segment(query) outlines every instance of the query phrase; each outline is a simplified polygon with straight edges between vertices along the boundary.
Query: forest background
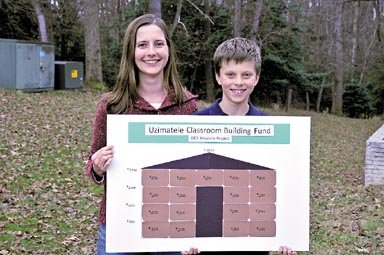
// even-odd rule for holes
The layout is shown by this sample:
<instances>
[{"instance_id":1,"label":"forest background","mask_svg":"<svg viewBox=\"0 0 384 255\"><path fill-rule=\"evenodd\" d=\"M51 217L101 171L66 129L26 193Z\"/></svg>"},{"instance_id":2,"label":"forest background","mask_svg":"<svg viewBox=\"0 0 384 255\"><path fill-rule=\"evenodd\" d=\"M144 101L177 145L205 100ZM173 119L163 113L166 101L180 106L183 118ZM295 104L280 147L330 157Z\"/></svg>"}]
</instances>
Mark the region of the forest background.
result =
<instances>
[{"instance_id":1,"label":"forest background","mask_svg":"<svg viewBox=\"0 0 384 255\"><path fill-rule=\"evenodd\" d=\"M257 40L262 49L262 68L261 79L252 96L252 101L258 105L268 107L282 107L288 110L292 107L308 110L326 111L339 115L346 115L350 117L370 117L376 114L383 114L384 100L384 0L197 0L21 0L17 1L0 0L0 38L6 38L47 42L55 44L55 60L85 62L85 87L113 87L119 67L123 38L127 25L136 17L145 13L154 13L162 17L169 26L177 49L178 67L183 83L203 100L211 102L220 95L220 90L214 79L211 61L215 48L223 41L236 35Z\"/></svg>"},{"instance_id":2,"label":"forest background","mask_svg":"<svg viewBox=\"0 0 384 255\"><path fill-rule=\"evenodd\" d=\"M206 0L135 0L0 0L0 38L47 42L54 44L56 60L85 62L85 89L78 91L57 90L47 93L20 93L0 88L0 254L95 254L98 225L97 221L98 207L103 190L85 175L84 168L92 135L92 122L97 104L103 92L89 88L109 89L113 86L119 65L123 36L127 26L136 16L149 12L160 14L170 27L178 53L178 69L186 86L205 101L211 101L221 92L214 81L211 63L213 51L221 41L236 36L241 36L256 39L261 46L263 59L261 80L251 99L269 115L311 116L311 172L310 251L298 253L323 255L334 254L361 254L384 255L384 185L364 186L364 160L366 141L383 124L384 76L383 14L384 0ZM347 117L369 117L374 114L380 115L369 119L353 119ZM335 114L324 114L328 110Z\"/></svg>"}]
</instances>

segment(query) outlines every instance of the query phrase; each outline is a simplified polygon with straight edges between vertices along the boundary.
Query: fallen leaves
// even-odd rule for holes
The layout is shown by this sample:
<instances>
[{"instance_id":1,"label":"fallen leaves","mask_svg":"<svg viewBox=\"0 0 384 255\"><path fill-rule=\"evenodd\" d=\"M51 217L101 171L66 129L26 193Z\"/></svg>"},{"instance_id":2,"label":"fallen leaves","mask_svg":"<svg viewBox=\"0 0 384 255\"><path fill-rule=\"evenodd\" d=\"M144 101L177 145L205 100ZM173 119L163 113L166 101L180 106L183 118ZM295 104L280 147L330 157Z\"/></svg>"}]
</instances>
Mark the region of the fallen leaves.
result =
<instances>
[{"instance_id":1,"label":"fallen leaves","mask_svg":"<svg viewBox=\"0 0 384 255\"><path fill-rule=\"evenodd\" d=\"M25 94L0 88L0 254L95 254L97 235L97 216L100 197L102 187L94 185L85 174L84 170L88 147L91 141L92 121L101 94L95 92L59 91ZM311 162L311 254L384 254L384 211L383 203L384 191L383 186L372 186L365 188L363 184L365 143L369 137L383 122L379 119L362 120L337 117L329 114L319 114L311 112L295 111L292 115L312 115ZM275 115L284 115L282 111Z\"/></svg>"},{"instance_id":2,"label":"fallen leaves","mask_svg":"<svg viewBox=\"0 0 384 255\"><path fill-rule=\"evenodd\" d=\"M384 247L381 234L379 238L378 236L384 226L383 216L384 212L382 208L383 186L373 187L364 187L364 175L365 141L383 124L379 118L374 121L366 120L360 120L331 116L316 116L312 119L311 168L311 213L311 237L313 250L313 254L346 254L384 254ZM331 243L329 247L322 244ZM326 228L329 232L323 232Z\"/></svg>"},{"instance_id":3,"label":"fallen leaves","mask_svg":"<svg viewBox=\"0 0 384 255\"><path fill-rule=\"evenodd\" d=\"M97 213L99 194L94 193L93 183L85 177L84 162L88 146L91 140L92 121L96 103L99 99L100 94L91 92L55 92L25 94L8 90L0 90L0 116L1 120L0 129L0 177L2 181L0 185L0 207L1 211L0 220L0 254L94 254L97 226ZM86 228L87 232L77 231Z\"/></svg>"}]
</instances>

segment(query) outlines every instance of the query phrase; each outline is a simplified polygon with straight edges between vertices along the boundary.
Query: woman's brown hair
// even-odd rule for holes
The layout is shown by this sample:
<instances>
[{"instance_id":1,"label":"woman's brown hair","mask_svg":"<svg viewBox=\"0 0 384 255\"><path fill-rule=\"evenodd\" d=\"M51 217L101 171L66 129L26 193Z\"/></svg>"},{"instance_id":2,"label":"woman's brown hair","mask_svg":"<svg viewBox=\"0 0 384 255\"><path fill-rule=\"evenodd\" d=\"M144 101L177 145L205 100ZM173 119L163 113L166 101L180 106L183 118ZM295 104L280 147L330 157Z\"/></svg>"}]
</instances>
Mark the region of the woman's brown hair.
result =
<instances>
[{"instance_id":1,"label":"woman's brown hair","mask_svg":"<svg viewBox=\"0 0 384 255\"><path fill-rule=\"evenodd\" d=\"M164 69L164 79L163 83L166 90L169 91L172 86L175 91L175 99L178 104L182 103L185 98L185 90L180 81L176 66L176 52L172 41L169 36L170 34L167 27L162 19L152 14L147 14L138 17L129 24L125 34L123 48L119 71L115 85L108 98L107 105L107 112L113 114L118 114L125 113L130 108L132 108L139 95L137 85L138 87L139 81L138 70L135 64L135 56L136 36L137 32L140 27L153 24L159 27L163 31L169 50L169 59Z\"/></svg>"}]
</instances>

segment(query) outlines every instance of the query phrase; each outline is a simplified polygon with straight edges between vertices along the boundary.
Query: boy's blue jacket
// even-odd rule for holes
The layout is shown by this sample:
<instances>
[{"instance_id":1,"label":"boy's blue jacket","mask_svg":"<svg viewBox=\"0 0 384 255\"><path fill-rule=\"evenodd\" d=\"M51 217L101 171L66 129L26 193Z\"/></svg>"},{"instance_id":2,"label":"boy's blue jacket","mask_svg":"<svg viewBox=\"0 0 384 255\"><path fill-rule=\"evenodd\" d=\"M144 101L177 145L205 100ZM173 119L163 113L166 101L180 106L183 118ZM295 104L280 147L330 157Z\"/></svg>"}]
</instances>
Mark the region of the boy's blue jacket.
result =
<instances>
[{"instance_id":1,"label":"boy's blue jacket","mask_svg":"<svg viewBox=\"0 0 384 255\"><path fill-rule=\"evenodd\" d=\"M229 115L225 113L224 113L220 107L219 104L221 101L221 99L217 99L212 105L207 108L204 109L194 113L192 114L197 115ZM246 115L249 116L249 115L256 116L266 116L267 114L259 110L254 106L250 103L249 104L249 110Z\"/></svg>"}]
</instances>

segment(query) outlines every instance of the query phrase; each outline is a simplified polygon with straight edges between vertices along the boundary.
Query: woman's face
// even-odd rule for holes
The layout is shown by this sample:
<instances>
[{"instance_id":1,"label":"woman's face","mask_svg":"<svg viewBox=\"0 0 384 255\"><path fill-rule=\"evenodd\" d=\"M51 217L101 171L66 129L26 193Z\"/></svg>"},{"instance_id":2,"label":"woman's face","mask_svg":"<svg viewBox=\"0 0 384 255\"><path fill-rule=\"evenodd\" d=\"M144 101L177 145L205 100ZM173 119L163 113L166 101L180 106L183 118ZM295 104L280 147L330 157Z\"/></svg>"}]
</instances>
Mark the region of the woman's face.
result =
<instances>
[{"instance_id":1,"label":"woman's face","mask_svg":"<svg viewBox=\"0 0 384 255\"><path fill-rule=\"evenodd\" d=\"M135 54L135 63L138 69L141 77L146 76L157 76L163 74L163 70L167 63L169 58L169 51L165 36L162 30L157 26L152 24L140 27L137 31L136 37Z\"/></svg>"}]
</instances>

